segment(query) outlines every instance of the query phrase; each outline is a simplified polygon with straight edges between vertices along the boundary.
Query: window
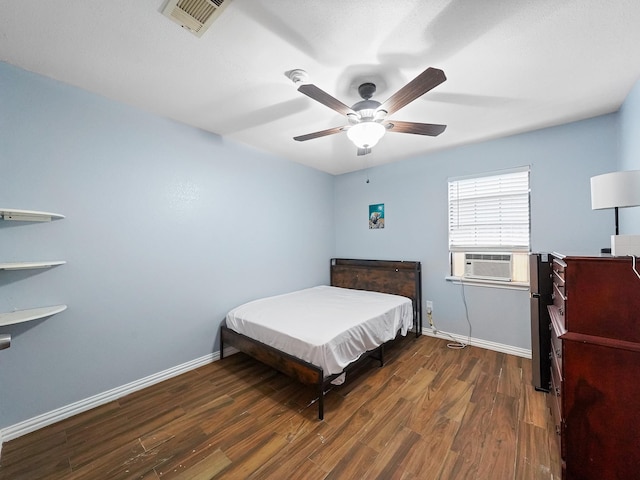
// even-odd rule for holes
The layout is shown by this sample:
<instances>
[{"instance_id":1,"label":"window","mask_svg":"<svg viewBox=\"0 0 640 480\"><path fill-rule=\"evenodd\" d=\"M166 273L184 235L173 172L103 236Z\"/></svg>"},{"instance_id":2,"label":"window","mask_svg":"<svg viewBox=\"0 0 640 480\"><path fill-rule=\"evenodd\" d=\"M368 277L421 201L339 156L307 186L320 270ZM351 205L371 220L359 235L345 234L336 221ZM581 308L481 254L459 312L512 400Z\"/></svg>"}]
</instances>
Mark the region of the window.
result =
<instances>
[{"instance_id":1,"label":"window","mask_svg":"<svg viewBox=\"0 0 640 480\"><path fill-rule=\"evenodd\" d=\"M471 277L488 279L519 282L528 282L528 255L530 248L529 167L512 170L489 173L485 175L452 179L448 183L448 199L449 247L451 262L451 274L455 277ZM504 268L507 257L511 267ZM494 268L501 273L492 274Z\"/></svg>"}]
</instances>

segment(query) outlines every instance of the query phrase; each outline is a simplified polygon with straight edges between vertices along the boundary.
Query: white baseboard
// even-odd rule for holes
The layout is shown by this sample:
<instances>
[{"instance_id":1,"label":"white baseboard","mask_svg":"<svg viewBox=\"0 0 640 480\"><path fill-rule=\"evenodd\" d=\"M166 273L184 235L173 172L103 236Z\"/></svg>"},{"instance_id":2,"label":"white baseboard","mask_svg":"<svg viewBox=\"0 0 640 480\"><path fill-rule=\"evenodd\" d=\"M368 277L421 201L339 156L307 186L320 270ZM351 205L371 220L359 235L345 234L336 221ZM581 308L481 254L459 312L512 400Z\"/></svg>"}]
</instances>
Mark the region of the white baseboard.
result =
<instances>
[{"instance_id":1,"label":"white baseboard","mask_svg":"<svg viewBox=\"0 0 640 480\"><path fill-rule=\"evenodd\" d=\"M531 359L533 354L530 350L480 339L452 333L444 332L435 329L423 327L422 333L426 335L447 340L454 340L461 343L486 349L513 355Z\"/></svg>"},{"instance_id":2,"label":"white baseboard","mask_svg":"<svg viewBox=\"0 0 640 480\"><path fill-rule=\"evenodd\" d=\"M16 438L75 415L107 403L144 388L158 383L199 367L213 362L219 359L219 352L215 352L185 363L118 387L37 416L7 427L0 429L0 453L2 443ZM228 352L225 347L225 355L236 353L230 348Z\"/></svg>"}]
</instances>

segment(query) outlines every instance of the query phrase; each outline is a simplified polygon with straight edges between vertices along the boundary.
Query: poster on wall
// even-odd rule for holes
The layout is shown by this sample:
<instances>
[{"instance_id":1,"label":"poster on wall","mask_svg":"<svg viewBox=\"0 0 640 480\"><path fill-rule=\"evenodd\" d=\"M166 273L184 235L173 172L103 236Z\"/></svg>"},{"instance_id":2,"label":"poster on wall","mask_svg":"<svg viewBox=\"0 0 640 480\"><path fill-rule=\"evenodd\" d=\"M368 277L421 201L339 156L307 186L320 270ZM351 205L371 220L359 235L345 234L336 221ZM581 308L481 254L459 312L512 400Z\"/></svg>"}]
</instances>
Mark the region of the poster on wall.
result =
<instances>
[{"instance_id":1,"label":"poster on wall","mask_svg":"<svg viewBox=\"0 0 640 480\"><path fill-rule=\"evenodd\" d=\"M369 205L369 229L380 229L384 228L385 223L384 212L384 204L376 204L372 205Z\"/></svg>"}]
</instances>

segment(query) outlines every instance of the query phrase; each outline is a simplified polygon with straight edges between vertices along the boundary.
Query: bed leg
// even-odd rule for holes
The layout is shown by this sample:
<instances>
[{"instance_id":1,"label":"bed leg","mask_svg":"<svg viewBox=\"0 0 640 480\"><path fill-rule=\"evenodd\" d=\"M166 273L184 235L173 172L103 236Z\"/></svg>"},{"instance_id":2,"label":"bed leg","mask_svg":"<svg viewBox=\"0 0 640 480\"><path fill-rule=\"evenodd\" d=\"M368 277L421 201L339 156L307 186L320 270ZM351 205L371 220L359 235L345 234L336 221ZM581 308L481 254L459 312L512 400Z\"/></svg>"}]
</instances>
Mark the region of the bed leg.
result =
<instances>
[{"instance_id":1,"label":"bed leg","mask_svg":"<svg viewBox=\"0 0 640 480\"><path fill-rule=\"evenodd\" d=\"M220 351L219 356L220 360L224 359L224 351L223 334L221 330L220 335Z\"/></svg>"},{"instance_id":2,"label":"bed leg","mask_svg":"<svg viewBox=\"0 0 640 480\"><path fill-rule=\"evenodd\" d=\"M324 389L322 384L321 383L319 390L318 411L318 416L319 420L323 420L324 416Z\"/></svg>"},{"instance_id":3,"label":"bed leg","mask_svg":"<svg viewBox=\"0 0 640 480\"><path fill-rule=\"evenodd\" d=\"M384 366L384 345L383 343L380 347L380 353L379 351L380 361L380 365L381 367Z\"/></svg>"}]
</instances>

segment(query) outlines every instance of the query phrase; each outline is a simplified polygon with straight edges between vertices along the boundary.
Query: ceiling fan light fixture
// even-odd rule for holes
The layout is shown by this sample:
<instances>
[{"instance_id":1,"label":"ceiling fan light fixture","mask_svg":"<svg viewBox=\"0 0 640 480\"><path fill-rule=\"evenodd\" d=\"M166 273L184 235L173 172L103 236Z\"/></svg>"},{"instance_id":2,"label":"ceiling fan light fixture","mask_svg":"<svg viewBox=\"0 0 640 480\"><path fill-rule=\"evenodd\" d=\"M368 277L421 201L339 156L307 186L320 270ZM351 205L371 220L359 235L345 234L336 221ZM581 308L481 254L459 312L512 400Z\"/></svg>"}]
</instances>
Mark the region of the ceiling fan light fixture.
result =
<instances>
[{"instance_id":1,"label":"ceiling fan light fixture","mask_svg":"<svg viewBox=\"0 0 640 480\"><path fill-rule=\"evenodd\" d=\"M380 123L373 121L363 121L350 127L347 131L347 135L357 148L370 148L376 145L378 142L384 135L386 131L385 127Z\"/></svg>"}]
</instances>

